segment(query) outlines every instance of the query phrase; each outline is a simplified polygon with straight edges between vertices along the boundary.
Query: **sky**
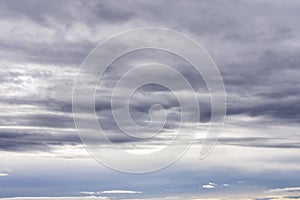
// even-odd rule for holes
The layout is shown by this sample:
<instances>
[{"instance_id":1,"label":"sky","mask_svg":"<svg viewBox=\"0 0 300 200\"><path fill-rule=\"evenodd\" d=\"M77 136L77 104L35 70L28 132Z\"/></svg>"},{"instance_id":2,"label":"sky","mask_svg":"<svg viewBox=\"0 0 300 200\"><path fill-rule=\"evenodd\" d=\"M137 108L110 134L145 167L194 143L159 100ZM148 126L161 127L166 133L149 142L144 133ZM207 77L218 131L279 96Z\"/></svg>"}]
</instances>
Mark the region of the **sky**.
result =
<instances>
[{"instance_id":1,"label":"sky","mask_svg":"<svg viewBox=\"0 0 300 200\"><path fill-rule=\"evenodd\" d=\"M184 199L300 199L300 103L300 55L300 27L298 22L300 5L299 0L256 0L162 1L73 1L69 0L37 1L1 0L0 8L0 199ZM158 49L143 49L125 54L111 63L95 87L88 81L81 86L95 89L95 112L99 125L112 143L108 144L93 137L100 132L87 128L82 130L87 134L92 134L91 141L96 141L101 153L118 161L116 167L99 162L82 141L77 131L73 117L72 102L73 87L84 60L98 44L121 32L144 27L156 27L175 30L188 36L199 43L215 63L223 80L226 96L226 115L221 135L207 138L212 142L218 139L218 143L206 157L200 158L201 145L209 129L212 115L211 94L222 95L222 91L209 91L205 78L198 74L191 64L178 55ZM197 141L178 160L167 167L148 173L135 174L120 172L115 168L153 168L167 158L160 154L150 163L131 160L127 157L116 156L114 148L118 147L123 151L145 155L158 152L170 144L180 126L183 134L179 139L178 148L187 145L189 136L196 131ZM176 90L153 83L137 88L128 101L124 96L129 92L131 81L121 86L113 108L110 101L114 88L122 76L135 67L152 63L145 71L136 74L140 81L152 76L165 81ZM130 115L135 124L132 135L139 137L146 137L165 121L158 135L150 139L136 139L124 134L114 119L114 109L122 114L124 105L129 107ZM175 44L180 41L157 41L146 34L132 38L125 43L112 45L106 55L113 55L120 47L134 45L131 41ZM154 66L153 62L171 66L188 81L194 92L186 88L161 66ZM80 97L80 117L88 126L91 116L86 109L85 94ZM193 118L194 110L189 107L195 94L200 111L197 121ZM173 92L183 98L187 107L182 107ZM144 132L137 128L148 126L150 121L152 126ZM122 120L123 125L131 131L128 120ZM198 53L194 48L188 48L187 52ZM97 79L96 74L88 80Z\"/></svg>"}]
</instances>

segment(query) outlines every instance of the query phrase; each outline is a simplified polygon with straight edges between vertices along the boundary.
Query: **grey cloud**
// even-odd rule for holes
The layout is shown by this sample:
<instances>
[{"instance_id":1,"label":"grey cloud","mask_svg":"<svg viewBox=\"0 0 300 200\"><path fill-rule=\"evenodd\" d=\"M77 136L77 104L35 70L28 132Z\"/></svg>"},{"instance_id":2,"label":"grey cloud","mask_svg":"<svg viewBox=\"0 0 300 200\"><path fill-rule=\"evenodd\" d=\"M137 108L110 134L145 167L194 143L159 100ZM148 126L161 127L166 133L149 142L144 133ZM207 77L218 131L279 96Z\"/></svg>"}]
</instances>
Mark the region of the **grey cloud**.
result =
<instances>
[{"instance_id":1,"label":"grey cloud","mask_svg":"<svg viewBox=\"0 0 300 200\"><path fill-rule=\"evenodd\" d=\"M69 6L67 1L53 1L46 3L46 4L39 1L33 0L28 0L20 2L18 1L8 1L8 0L2 2L1 7L2 12L2 16L7 17L14 18L27 17L39 23L45 22L47 19L47 15L50 15L63 19L63 17L70 17L66 12L64 16L64 8L72 6L70 3ZM65 6L56 6L60 4Z\"/></svg>"},{"instance_id":2,"label":"grey cloud","mask_svg":"<svg viewBox=\"0 0 300 200\"><path fill-rule=\"evenodd\" d=\"M300 196L284 196L284 198L291 199L300 199Z\"/></svg>"},{"instance_id":3,"label":"grey cloud","mask_svg":"<svg viewBox=\"0 0 300 200\"><path fill-rule=\"evenodd\" d=\"M58 128L56 127L63 128L70 128L74 127L74 122L72 117L68 117L64 116L62 117L58 116L44 115L37 115L28 116L30 117L29 123L31 126L42 127L53 127Z\"/></svg>"},{"instance_id":4,"label":"grey cloud","mask_svg":"<svg viewBox=\"0 0 300 200\"><path fill-rule=\"evenodd\" d=\"M42 2L35 0L26 0L21 2L17 1L3 1L1 5L2 9L2 16L7 17L14 18L23 17L27 17L38 23L45 25L49 25L49 19L53 18L60 23L64 23L66 26L75 21L83 21L87 23L94 23L99 20L106 22L123 22L128 20L134 16L134 13L124 10L119 6L112 2L108 1L88 1L90 2L82 1L72 1L66 0L60 1L56 0L49 2Z\"/></svg>"},{"instance_id":5,"label":"grey cloud","mask_svg":"<svg viewBox=\"0 0 300 200\"><path fill-rule=\"evenodd\" d=\"M135 14L124 10L120 7L109 1L106 2L92 1L87 2L83 1L59 1L43 2L32 0L24 1L3 1L0 6L2 20L9 22L3 25L6 28L7 36L0 37L0 48L5 51L0 54L1 58L15 62L28 62L52 64L65 64L79 66L85 57L89 52L102 38L82 38L81 41L73 41L67 38L67 33L73 35L72 31L75 26L80 25L87 27L87 31L96 35L101 24L107 26L113 23L122 23L131 19ZM27 30L31 26L33 26L31 30ZM33 38L28 36L36 37Z\"/></svg>"},{"instance_id":6,"label":"grey cloud","mask_svg":"<svg viewBox=\"0 0 300 200\"><path fill-rule=\"evenodd\" d=\"M266 200L279 199L276 197L268 197L264 198L256 198L253 200Z\"/></svg>"},{"instance_id":7,"label":"grey cloud","mask_svg":"<svg viewBox=\"0 0 300 200\"><path fill-rule=\"evenodd\" d=\"M230 115L243 114L251 116L264 116L268 118L275 119L286 122L291 122L298 123L300 118L300 110L299 103L298 105L299 100L292 100L294 101L288 100L290 101L280 102L268 101L260 103L261 104L254 104L250 105L245 102L245 105L240 107L239 106L233 107L228 107L227 114Z\"/></svg>"},{"instance_id":8,"label":"grey cloud","mask_svg":"<svg viewBox=\"0 0 300 200\"><path fill-rule=\"evenodd\" d=\"M28 130L26 132L25 130L19 131L15 130L15 131L11 130L4 132L6 131L1 130L0 135L0 151L10 151L21 152L28 151L32 152L43 151L48 151L50 152L55 149L55 146L72 145L79 145L81 144L79 139L75 132L71 133L65 133L61 132L57 134L52 134L55 133L50 131L36 132Z\"/></svg>"},{"instance_id":9,"label":"grey cloud","mask_svg":"<svg viewBox=\"0 0 300 200\"><path fill-rule=\"evenodd\" d=\"M124 27L151 26L159 26L173 28L188 34L203 44L217 64L223 77L227 93L228 105L227 114L231 116L239 115L258 116L263 116L272 123L298 123L300 118L299 95L299 47L293 44L298 43L300 30L298 25L293 19L298 19L298 1L291 1L283 5L279 1L265 2L263 9L257 1L234 1L226 2L213 0L208 2L198 1L173 2L169 1L160 2L128 1L121 3L117 1L61 1L41 2L40 1L2 1L0 8L2 21L15 23L9 34L0 37L0 56L2 60L17 63L26 64L25 71L10 72L11 66L2 64L1 68L7 68L8 72L0 76L0 83L9 87L20 85L23 81L12 79L20 75L30 76L36 79L45 79L45 94L40 101L30 96L4 98L0 100L3 107L7 106L30 105L38 107L42 111L52 111L52 115L42 114L24 116L6 117L1 120L2 126L11 121L21 126L24 123L31 126L65 128L74 127L72 119L69 115L72 111L71 94L73 81L80 64L84 58L97 43L103 39L101 34L93 34L99 32L105 32L112 33ZM120 59L114 63L103 78L104 90L99 92L101 101L96 101L96 110L99 116L104 118L102 123L105 130L114 135L111 139L118 143L132 141L120 136L110 112L111 108L110 101L100 95L108 95L105 91L111 89L115 81L132 65L155 60L170 65L182 73L191 83L194 89L201 94L207 94L207 89L203 81L188 64L175 57L162 52L158 53L144 51L130 56L126 59ZM165 127L165 131L173 129L177 127L176 113L178 109L178 102L168 97L167 90L152 86L141 90L142 95L136 97L131 106L132 115L134 119L142 121L147 120L149 106L155 102L163 102L164 107L170 111L176 111ZM201 116L201 122L208 122L211 116L209 95L200 98ZM21 32L14 32L15 29L21 28L32 25L35 34L44 36L30 39L22 36ZM255 145L253 141L249 139L245 141L220 141L228 144L253 146L272 147L270 143L259 143ZM66 39L68 31L72 31L76 23L80 24L79 32L84 35L73 40ZM298 144L277 144L277 148L298 148ZM30 63L37 63L41 65L41 70L31 69ZM60 67L49 67L50 74L44 74L46 63ZM153 93L160 94L158 98L150 98ZM56 111L65 114L61 116L53 115ZM44 33L42 28L49 28L49 33ZM57 68L67 69L58 72ZM176 80L172 80L172 84L176 85ZM33 23L28 25L27 21Z\"/></svg>"},{"instance_id":10,"label":"grey cloud","mask_svg":"<svg viewBox=\"0 0 300 200\"><path fill-rule=\"evenodd\" d=\"M287 142L283 141L283 138L278 138L274 137L270 138L262 137L248 137L236 138L224 137L226 138L222 138L218 139L218 144L222 145L239 146L249 147L260 148L284 148L299 149L300 147L300 143L296 141L289 141Z\"/></svg>"},{"instance_id":11,"label":"grey cloud","mask_svg":"<svg viewBox=\"0 0 300 200\"><path fill-rule=\"evenodd\" d=\"M120 23L125 22L136 16L134 12L127 11L121 9L123 8L116 4L115 5L113 4L117 2L104 1L106 2L93 2L87 7L90 7L94 15L98 17L104 21L109 22L115 22ZM89 4L89 2L83 1L80 2L84 5Z\"/></svg>"},{"instance_id":12,"label":"grey cloud","mask_svg":"<svg viewBox=\"0 0 300 200\"><path fill-rule=\"evenodd\" d=\"M1 57L5 58L6 60L23 62L25 61L34 63L55 64L63 64L79 66L85 57L94 46L94 44L89 41L85 41L80 44L80 43L75 44L67 41L57 41L52 44L47 44L37 43L35 44L23 42L4 41L0 41L0 47L6 51L8 51L3 55L2 53Z\"/></svg>"},{"instance_id":13,"label":"grey cloud","mask_svg":"<svg viewBox=\"0 0 300 200\"><path fill-rule=\"evenodd\" d=\"M11 98L9 99L0 99L0 102L3 103L8 104L8 106L21 105L31 105L43 107L47 108L47 110L58 111L66 112L67 113L71 113L72 111L72 103L70 102L64 101L60 101L57 99L38 99L35 97L31 99L30 98L26 99Z\"/></svg>"}]
</instances>

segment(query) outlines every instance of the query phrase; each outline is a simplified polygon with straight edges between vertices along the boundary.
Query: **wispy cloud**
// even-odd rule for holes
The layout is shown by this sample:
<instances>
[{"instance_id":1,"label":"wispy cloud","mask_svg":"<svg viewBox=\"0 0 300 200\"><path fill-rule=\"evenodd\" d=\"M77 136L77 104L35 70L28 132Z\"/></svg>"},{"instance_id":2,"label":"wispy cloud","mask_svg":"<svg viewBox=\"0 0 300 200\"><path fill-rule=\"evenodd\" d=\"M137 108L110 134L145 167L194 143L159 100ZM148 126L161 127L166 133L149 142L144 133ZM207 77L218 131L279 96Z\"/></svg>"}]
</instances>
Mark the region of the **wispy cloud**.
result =
<instances>
[{"instance_id":1,"label":"wispy cloud","mask_svg":"<svg viewBox=\"0 0 300 200\"><path fill-rule=\"evenodd\" d=\"M137 191L123 190L106 190L108 191L103 191L100 193L105 194L140 194L143 192Z\"/></svg>"},{"instance_id":2,"label":"wispy cloud","mask_svg":"<svg viewBox=\"0 0 300 200\"><path fill-rule=\"evenodd\" d=\"M139 194L143 193L139 191L125 190L108 190L104 191L96 192L88 191L84 191L78 192L81 194L95 195L108 194Z\"/></svg>"},{"instance_id":3,"label":"wispy cloud","mask_svg":"<svg viewBox=\"0 0 300 200\"><path fill-rule=\"evenodd\" d=\"M7 176L9 175L6 173L0 173L0 177Z\"/></svg>"},{"instance_id":4,"label":"wispy cloud","mask_svg":"<svg viewBox=\"0 0 300 200\"><path fill-rule=\"evenodd\" d=\"M0 177L4 177L9 176L9 172L13 172L12 171L11 169L4 168L6 169L0 169Z\"/></svg>"}]
</instances>

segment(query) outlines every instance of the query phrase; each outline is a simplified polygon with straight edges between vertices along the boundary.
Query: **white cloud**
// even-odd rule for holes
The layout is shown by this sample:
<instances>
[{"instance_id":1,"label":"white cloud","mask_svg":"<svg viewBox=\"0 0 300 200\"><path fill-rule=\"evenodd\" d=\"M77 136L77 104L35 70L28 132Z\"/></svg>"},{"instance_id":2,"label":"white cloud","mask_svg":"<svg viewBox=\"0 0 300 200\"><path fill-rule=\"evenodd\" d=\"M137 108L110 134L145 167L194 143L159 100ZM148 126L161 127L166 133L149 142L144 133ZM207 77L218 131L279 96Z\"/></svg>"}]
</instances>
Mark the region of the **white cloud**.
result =
<instances>
[{"instance_id":1,"label":"white cloud","mask_svg":"<svg viewBox=\"0 0 300 200\"><path fill-rule=\"evenodd\" d=\"M209 185L202 185L202 188L208 189L212 189L216 187L213 185L207 184Z\"/></svg>"},{"instance_id":2,"label":"white cloud","mask_svg":"<svg viewBox=\"0 0 300 200\"><path fill-rule=\"evenodd\" d=\"M217 186L218 184L211 182L210 181L209 185Z\"/></svg>"},{"instance_id":3,"label":"white cloud","mask_svg":"<svg viewBox=\"0 0 300 200\"><path fill-rule=\"evenodd\" d=\"M140 194L143 192L137 191L123 190L111 190L107 191L103 191L100 193L105 194Z\"/></svg>"},{"instance_id":4,"label":"white cloud","mask_svg":"<svg viewBox=\"0 0 300 200\"><path fill-rule=\"evenodd\" d=\"M6 173L0 173L0 177L7 176L9 175Z\"/></svg>"},{"instance_id":5,"label":"white cloud","mask_svg":"<svg viewBox=\"0 0 300 200\"><path fill-rule=\"evenodd\" d=\"M83 191L79 192L80 194L89 195L95 195L110 194L139 194L143 193L139 191L123 190L108 190L106 191L97 192L89 191Z\"/></svg>"},{"instance_id":6,"label":"white cloud","mask_svg":"<svg viewBox=\"0 0 300 200\"><path fill-rule=\"evenodd\" d=\"M88 195L95 195L99 193L95 192L90 192L86 191L82 191L78 193Z\"/></svg>"},{"instance_id":7,"label":"white cloud","mask_svg":"<svg viewBox=\"0 0 300 200\"><path fill-rule=\"evenodd\" d=\"M300 187L290 187L286 188L282 188L272 189L266 192L274 193L275 192L289 192L300 191Z\"/></svg>"},{"instance_id":8,"label":"white cloud","mask_svg":"<svg viewBox=\"0 0 300 200\"><path fill-rule=\"evenodd\" d=\"M204 185L202 185L202 188L208 189L212 189L216 187L218 184L217 183L209 182L208 184Z\"/></svg>"}]
</instances>

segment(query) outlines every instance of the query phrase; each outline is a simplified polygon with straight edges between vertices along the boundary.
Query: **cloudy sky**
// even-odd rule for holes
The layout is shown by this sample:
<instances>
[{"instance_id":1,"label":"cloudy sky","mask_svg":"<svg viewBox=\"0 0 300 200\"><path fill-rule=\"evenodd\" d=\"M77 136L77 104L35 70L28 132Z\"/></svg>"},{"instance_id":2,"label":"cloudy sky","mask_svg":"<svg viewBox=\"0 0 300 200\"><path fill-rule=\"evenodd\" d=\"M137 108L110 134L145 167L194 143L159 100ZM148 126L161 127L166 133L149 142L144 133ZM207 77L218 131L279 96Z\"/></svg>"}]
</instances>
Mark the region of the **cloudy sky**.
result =
<instances>
[{"instance_id":1,"label":"cloudy sky","mask_svg":"<svg viewBox=\"0 0 300 200\"><path fill-rule=\"evenodd\" d=\"M300 5L298 0L261 0L157 1L63 1L1 0L0 6L0 198L35 199L92 199L289 199L300 199L300 86L300 27L298 22ZM142 27L157 27L173 29L191 37L203 46L217 65L224 82L226 93L227 114L221 136L213 151L203 159L199 159L200 144L208 130L211 117L210 94L204 80L191 65L178 56L161 50L147 49L132 52L114 61L102 76L95 91L95 110L98 121L112 144L96 143L107 152L115 145L125 151L135 151L141 153L157 151L169 144L180 125L186 137L197 129L198 143L194 144L176 163L159 171L143 174L131 174L119 172L101 164L90 155L77 134L72 111L72 97L73 85L84 59L99 43L120 32ZM193 113L183 112L175 96L168 88L153 84L139 88L132 95L128 105L132 119L138 127L146 126L151 118L154 125L166 120L160 134L150 139L136 139L124 135L114 120L110 100L112 90L124 73L138 65L161 63L171 66L188 80L195 92L182 88L178 81L162 69L154 67L137 77L157 76L177 88L176 92L189 99L196 94L200 109L200 118L196 121L191 117ZM143 166L143 163L130 162L124 158L119 158L120 166ZM127 104L120 93L116 102L117 110ZM132 131L135 136L142 137L149 135L152 129L145 131ZM91 116L82 109L81 117L88 123ZM94 130L85 129L86 133L99 134ZM181 137L180 144L187 144L185 137ZM180 120L182 115L187 119L183 124ZM127 91L127 85L123 85L122 91ZM83 108L86 102L81 98ZM118 46L112 46L111 52ZM93 87L86 82L86 87ZM210 141L217 139L211 136ZM158 104L162 106L150 107Z\"/></svg>"}]
</instances>

